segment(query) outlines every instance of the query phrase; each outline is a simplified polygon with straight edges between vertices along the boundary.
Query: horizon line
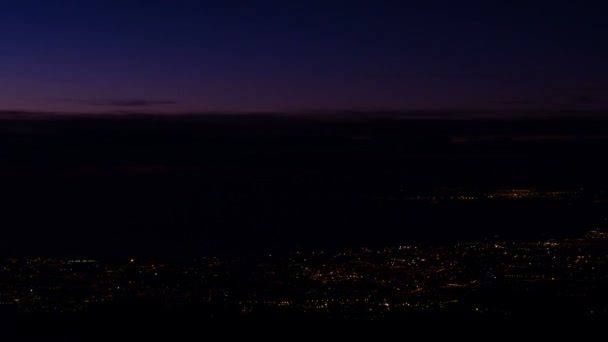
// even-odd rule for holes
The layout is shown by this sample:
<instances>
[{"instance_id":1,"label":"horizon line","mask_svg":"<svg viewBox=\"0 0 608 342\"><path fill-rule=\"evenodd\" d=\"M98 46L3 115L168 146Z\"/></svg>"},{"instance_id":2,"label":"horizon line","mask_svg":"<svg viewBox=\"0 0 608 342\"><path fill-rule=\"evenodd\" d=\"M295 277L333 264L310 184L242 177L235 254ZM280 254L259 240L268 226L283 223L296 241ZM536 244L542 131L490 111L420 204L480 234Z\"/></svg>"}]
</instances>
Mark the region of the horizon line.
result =
<instances>
[{"instance_id":1,"label":"horizon line","mask_svg":"<svg viewBox=\"0 0 608 342\"><path fill-rule=\"evenodd\" d=\"M459 109L434 109L374 110L359 110L355 109L282 111L189 111L170 112L150 111L103 111L97 112L75 111L48 111L0 109L0 120L13 119L105 118L164 117L168 118L199 117L258 117L328 119L354 119L435 120L493 120L516 119L595 119L608 120L608 109L540 109L536 110L490 109Z\"/></svg>"}]
</instances>

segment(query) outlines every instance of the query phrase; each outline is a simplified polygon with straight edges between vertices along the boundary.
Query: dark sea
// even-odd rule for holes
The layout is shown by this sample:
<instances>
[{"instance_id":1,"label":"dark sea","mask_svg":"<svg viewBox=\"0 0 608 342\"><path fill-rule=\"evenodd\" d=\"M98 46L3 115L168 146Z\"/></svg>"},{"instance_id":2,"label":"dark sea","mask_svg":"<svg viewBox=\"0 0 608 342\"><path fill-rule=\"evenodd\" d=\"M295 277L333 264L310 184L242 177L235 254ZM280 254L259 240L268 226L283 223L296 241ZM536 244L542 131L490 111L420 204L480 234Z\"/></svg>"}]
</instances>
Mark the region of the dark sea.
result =
<instances>
[{"instance_id":1,"label":"dark sea","mask_svg":"<svg viewBox=\"0 0 608 342\"><path fill-rule=\"evenodd\" d=\"M328 250L420 244L450 244L469 240L502 239L535 240L577 236L605 222L608 166L603 163L608 146L608 121L563 119L513 120L429 120L292 118L254 115L225 117L217 116L156 117L152 116L31 118L0 120L0 253L4 256L63 256L126 257L137 256L160 257L220 255L251 255L306 250ZM544 198L448 200L460 196L480 196L517 189L569 193L563 199Z\"/></svg>"}]
</instances>

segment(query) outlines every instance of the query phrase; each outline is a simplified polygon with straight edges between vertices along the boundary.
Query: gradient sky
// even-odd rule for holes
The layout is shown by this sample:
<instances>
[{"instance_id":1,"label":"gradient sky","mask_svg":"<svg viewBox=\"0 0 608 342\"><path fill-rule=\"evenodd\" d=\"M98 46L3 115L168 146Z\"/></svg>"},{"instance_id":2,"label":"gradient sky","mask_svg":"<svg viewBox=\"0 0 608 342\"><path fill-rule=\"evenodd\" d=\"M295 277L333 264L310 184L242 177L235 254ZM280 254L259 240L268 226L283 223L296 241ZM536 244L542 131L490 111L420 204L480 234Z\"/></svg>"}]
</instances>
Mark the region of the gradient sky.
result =
<instances>
[{"instance_id":1,"label":"gradient sky","mask_svg":"<svg viewBox=\"0 0 608 342\"><path fill-rule=\"evenodd\" d=\"M0 110L92 112L271 111L452 109L608 109L608 13L598 1L593 4L577 1L321 1L204 1L20 0L0 2Z\"/></svg>"}]
</instances>

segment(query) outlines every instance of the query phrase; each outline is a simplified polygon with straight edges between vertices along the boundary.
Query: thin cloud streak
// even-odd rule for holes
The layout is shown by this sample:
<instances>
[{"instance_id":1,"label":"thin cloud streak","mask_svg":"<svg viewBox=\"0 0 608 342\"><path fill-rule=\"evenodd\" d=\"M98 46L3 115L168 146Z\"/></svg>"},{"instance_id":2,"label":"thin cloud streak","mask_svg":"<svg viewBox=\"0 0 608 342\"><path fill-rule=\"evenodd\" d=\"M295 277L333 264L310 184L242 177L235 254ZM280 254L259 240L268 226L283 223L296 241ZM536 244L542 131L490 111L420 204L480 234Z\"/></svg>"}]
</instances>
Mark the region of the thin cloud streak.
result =
<instances>
[{"instance_id":1,"label":"thin cloud streak","mask_svg":"<svg viewBox=\"0 0 608 342\"><path fill-rule=\"evenodd\" d=\"M155 100L147 99L141 99L138 98L134 99L68 99L53 99L53 101L58 102L67 102L81 104L91 106L121 107L143 107L162 106L166 106L177 105L179 101L168 99Z\"/></svg>"}]
</instances>

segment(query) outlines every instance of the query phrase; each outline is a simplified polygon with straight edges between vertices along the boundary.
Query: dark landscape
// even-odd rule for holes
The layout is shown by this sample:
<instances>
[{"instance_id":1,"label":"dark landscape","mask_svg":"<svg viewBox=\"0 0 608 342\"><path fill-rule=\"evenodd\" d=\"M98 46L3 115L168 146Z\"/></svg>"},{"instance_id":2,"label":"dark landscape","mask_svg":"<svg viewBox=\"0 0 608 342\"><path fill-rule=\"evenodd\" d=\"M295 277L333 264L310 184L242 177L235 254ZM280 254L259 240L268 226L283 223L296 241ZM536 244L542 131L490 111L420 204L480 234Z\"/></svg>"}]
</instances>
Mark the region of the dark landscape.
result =
<instances>
[{"instance_id":1,"label":"dark landscape","mask_svg":"<svg viewBox=\"0 0 608 342\"><path fill-rule=\"evenodd\" d=\"M407 337L410 328L436 326L427 332L453 332L440 323L468 320L477 326L467 333L481 333L488 322L552 322L551 332L583 322L605 322L608 312L608 104L608 24L602 4L558 0L525 2L352 0L348 1L253 1L26 0L0 2L0 328L15 328L19 335L65 335L126 337L121 329L154 335L161 329L211 337L210 329L253 335L230 324L255 322L258 328L297 338L308 332L324 337L309 321L339 327L336 321L394 321ZM285 321L305 322L306 328L283 333ZM504 328L484 337L502 336Z\"/></svg>"},{"instance_id":2,"label":"dark landscape","mask_svg":"<svg viewBox=\"0 0 608 342\"><path fill-rule=\"evenodd\" d=\"M451 120L432 121L395 117L357 119L266 116L185 116L169 118L151 116L110 118L49 115L41 118L3 120L2 212L3 228L0 304L5 313L32 312L111 316L132 312L138 314L191 312L194 317L222 319L276 318L293 319L392 319L456 313L471 317L502 318L548 315L602 317L606 315L607 246L608 202L605 164L600 156L607 146L608 122L595 119Z\"/></svg>"}]
</instances>

